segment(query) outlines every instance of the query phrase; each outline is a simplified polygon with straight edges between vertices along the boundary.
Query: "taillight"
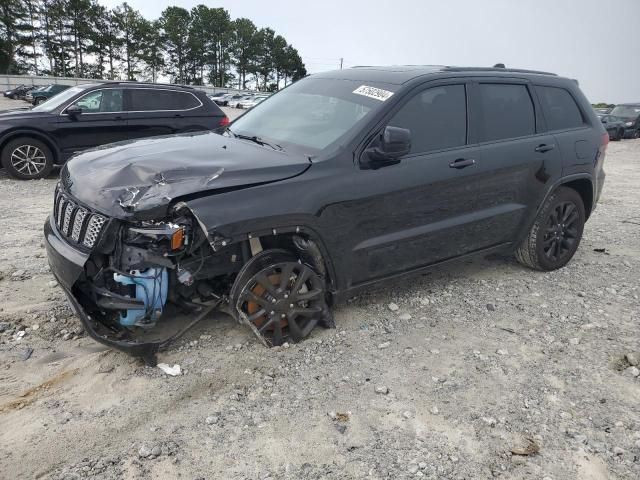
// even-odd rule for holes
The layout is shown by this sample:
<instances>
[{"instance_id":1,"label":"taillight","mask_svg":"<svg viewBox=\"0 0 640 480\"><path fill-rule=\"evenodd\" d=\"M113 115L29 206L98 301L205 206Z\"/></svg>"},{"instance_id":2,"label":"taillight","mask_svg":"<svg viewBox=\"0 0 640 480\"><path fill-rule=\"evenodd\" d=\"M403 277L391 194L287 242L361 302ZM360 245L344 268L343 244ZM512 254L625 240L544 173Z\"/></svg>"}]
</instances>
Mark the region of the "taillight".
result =
<instances>
[{"instance_id":1,"label":"taillight","mask_svg":"<svg viewBox=\"0 0 640 480\"><path fill-rule=\"evenodd\" d=\"M219 124L220 127L226 127L231 123L229 117L225 115L220 121Z\"/></svg>"},{"instance_id":2,"label":"taillight","mask_svg":"<svg viewBox=\"0 0 640 480\"><path fill-rule=\"evenodd\" d=\"M595 161L595 166L598 162L599 161L603 161L606 153L606 150L610 140L609 135L610 134L606 133L602 135L601 136L601 141Z\"/></svg>"},{"instance_id":3,"label":"taillight","mask_svg":"<svg viewBox=\"0 0 640 480\"><path fill-rule=\"evenodd\" d=\"M607 133L606 133L601 136L601 146L606 147L608 144L610 140L609 134Z\"/></svg>"}]
</instances>

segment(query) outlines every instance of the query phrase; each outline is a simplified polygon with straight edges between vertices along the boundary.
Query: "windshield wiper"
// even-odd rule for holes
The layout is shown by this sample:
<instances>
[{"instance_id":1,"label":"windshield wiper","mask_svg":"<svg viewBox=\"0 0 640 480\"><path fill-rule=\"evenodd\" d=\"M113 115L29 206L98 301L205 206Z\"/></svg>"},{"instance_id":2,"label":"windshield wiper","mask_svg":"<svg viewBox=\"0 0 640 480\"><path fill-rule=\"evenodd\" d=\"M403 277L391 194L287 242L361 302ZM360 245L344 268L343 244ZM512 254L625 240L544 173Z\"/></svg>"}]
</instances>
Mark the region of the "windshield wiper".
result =
<instances>
[{"instance_id":1,"label":"windshield wiper","mask_svg":"<svg viewBox=\"0 0 640 480\"><path fill-rule=\"evenodd\" d=\"M270 143L255 135L245 135L236 133L227 127L226 131L233 135L234 137L242 139L251 141L257 144L262 146L266 146L270 147L275 150L284 151L284 148L280 145L274 143Z\"/></svg>"}]
</instances>

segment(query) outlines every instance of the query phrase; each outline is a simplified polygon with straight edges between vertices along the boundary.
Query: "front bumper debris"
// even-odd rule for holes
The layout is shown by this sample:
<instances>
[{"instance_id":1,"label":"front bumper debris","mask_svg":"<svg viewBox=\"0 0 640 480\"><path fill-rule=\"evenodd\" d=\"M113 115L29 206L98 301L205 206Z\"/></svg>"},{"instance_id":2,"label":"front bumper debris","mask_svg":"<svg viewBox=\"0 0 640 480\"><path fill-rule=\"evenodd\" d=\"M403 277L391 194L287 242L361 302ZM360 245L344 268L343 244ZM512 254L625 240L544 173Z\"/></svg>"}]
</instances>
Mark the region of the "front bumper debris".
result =
<instances>
[{"instance_id":1,"label":"front bumper debris","mask_svg":"<svg viewBox=\"0 0 640 480\"><path fill-rule=\"evenodd\" d=\"M114 325L108 325L93 316L87 311L74 291L77 287L77 283L84 275L84 266L90 256L73 248L65 242L53 224L51 218L47 218L44 227L45 245L51 270L67 297L71 306L81 322L85 330L92 339L109 347L143 359L147 365L153 366L157 364L156 353L173 342L220 305L221 300L200 305L200 309L186 322L182 321L176 322L181 328L169 328L164 330L168 332L163 338L148 338L144 335L136 335L125 328ZM96 307L101 307L100 302L116 302L115 306L131 306L117 303L131 299L113 297L102 295Z\"/></svg>"}]
</instances>

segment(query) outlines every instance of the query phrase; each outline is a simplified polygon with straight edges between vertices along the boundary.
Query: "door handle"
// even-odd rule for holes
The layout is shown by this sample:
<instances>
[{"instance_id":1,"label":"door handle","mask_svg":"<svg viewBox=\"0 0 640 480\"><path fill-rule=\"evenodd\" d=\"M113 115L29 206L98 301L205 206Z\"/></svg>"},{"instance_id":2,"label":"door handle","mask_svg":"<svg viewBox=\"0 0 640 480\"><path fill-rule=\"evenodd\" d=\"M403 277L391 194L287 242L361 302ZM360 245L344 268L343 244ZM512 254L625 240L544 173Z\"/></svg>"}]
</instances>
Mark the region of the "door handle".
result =
<instances>
[{"instance_id":1,"label":"door handle","mask_svg":"<svg viewBox=\"0 0 640 480\"><path fill-rule=\"evenodd\" d=\"M543 153L554 149L555 147L555 145L551 144L549 145L545 144L541 144L534 149L536 152Z\"/></svg>"},{"instance_id":2,"label":"door handle","mask_svg":"<svg viewBox=\"0 0 640 480\"><path fill-rule=\"evenodd\" d=\"M469 159L459 158L449 164L450 168L462 169L468 166L471 166L475 164L475 160L473 159Z\"/></svg>"},{"instance_id":3,"label":"door handle","mask_svg":"<svg viewBox=\"0 0 640 480\"><path fill-rule=\"evenodd\" d=\"M122 120L125 118L121 116L116 116L115 115L114 120Z\"/></svg>"}]
</instances>

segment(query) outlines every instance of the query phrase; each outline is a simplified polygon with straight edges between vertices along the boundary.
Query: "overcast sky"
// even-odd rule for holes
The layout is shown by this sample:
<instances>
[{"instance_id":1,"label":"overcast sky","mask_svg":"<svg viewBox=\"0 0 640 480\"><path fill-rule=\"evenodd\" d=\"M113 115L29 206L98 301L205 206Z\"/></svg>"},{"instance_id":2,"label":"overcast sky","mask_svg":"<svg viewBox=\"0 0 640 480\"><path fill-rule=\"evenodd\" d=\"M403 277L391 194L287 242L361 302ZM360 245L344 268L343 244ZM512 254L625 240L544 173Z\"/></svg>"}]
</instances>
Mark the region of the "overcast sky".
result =
<instances>
[{"instance_id":1,"label":"overcast sky","mask_svg":"<svg viewBox=\"0 0 640 480\"><path fill-rule=\"evenodd\" d=\"M603 101L615 103L640 100L640 0L313 0L225 0L219 1L177 0L128 0L129 4L149 19L156 19L167 6L175 5L189 9L195 5L203 3L211 7L225 7L233 18L248 17L259 27L271 27L297 47L310 73L338 68L342 56L345 67L357 65L428 64L466 66L491 66L500 61L509 67L545 70L578 79L583 90L593 103ZM99 0L102 4L112 7L123 2L119 0Z\"/></svg>"}]
</instances>

